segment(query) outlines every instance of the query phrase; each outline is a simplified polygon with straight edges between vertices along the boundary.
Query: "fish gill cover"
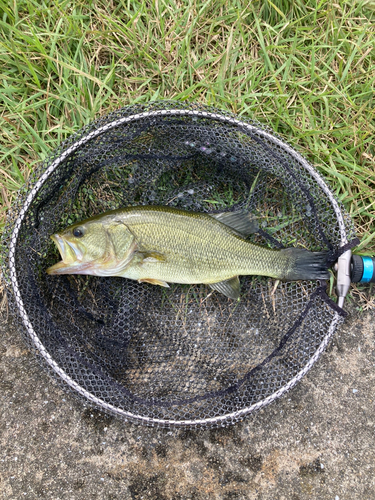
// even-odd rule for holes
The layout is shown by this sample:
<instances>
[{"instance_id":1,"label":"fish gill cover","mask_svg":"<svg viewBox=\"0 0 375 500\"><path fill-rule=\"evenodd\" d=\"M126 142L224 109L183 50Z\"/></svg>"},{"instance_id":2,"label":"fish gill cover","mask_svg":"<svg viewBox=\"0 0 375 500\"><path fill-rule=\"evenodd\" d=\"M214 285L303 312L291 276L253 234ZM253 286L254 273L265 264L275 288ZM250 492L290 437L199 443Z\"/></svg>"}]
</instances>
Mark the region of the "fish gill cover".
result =
<instances>
[{"instance_id":1,"label":"fish gill cover","mask_svg":"<svg viewBox=\"0 0 375 500\"><path fill-rule=\"evenodd\" d=\"M212 426L232 423L274 400L296 384L318 358L346 314L328 297L325 281L307 281L276 283L273 279L254 276L241 277L241 296L239 301L231 300L204 285L172 285L163 288L118 277L105 278L80 275L50 276L45 271L60 257L50 235L80 220L123 207L143 205L162 205L203 213L245 210L257 217L260 229L247 240L274 249L292 246L328 252L335 261L344 240L351 244L355 236L352 221L311 165L278 137L258 123L202 105L163 101L146 105L129 106L97 120L66 141L37 169L10 212L3 239L2 268L11 307L28 344L61 384L105 411L135 422L165 426Z\"/></svg>"}]
</instances>

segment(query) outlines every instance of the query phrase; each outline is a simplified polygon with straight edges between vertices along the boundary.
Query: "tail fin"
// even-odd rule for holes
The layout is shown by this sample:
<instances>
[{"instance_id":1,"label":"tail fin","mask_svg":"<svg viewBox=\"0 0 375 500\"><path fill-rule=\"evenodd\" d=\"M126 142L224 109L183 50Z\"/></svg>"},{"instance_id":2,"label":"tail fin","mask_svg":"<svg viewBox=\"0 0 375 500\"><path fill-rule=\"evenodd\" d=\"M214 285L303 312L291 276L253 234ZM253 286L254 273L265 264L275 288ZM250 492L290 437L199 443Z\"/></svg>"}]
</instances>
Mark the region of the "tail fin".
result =
<instances>
[{"instance_id":1,"label":"tail fin","mask_svg":"<svg viewBox=\"0 0 375 500\"><path fill-rule=\"evenodd\" d=\"M328 271L328 252L312 252L304 249L292 248L280 250L285 254L289 254L289 263L288 270L284 278L286 281L299 280L311 280L320 279L325 280L329 279L330 275Z\"/></svg>"}]
</instances>

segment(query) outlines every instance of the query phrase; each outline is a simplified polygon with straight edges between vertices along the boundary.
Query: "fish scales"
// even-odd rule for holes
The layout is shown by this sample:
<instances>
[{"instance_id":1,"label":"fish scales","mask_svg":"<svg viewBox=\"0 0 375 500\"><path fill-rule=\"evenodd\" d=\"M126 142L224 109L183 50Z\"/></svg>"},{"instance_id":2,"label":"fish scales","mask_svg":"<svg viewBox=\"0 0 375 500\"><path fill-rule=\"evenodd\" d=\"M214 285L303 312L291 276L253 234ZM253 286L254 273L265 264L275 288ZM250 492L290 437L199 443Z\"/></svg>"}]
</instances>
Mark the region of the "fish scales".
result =
<instances>
[{"instance_id":1,"label":"fish scales","mask_svg":"<svg viewBox=\"0 0 375 500\"><path fill-rule=\"evenodd\" d=\"M260 247L251 244L238 236L227 226L205 214L198 214L172 210L158 211L145 209L137 221L132 215L125 212L121 219L130 229L137 241L140 250L148 251L152 250L165 256L165 262L156 262L138 263L132 274L138 273L141 278L154 278L162 276L166 282L191 283L212 283L225 280L237 275L250 274L263 274L268 269L277 274L282 273L286 264L278 259L277 253L271 250L265 251Z\"/></svg>"},{"instance_id":2,"label":"fish scales","mask_svg":"<svg viewBox=\"0 0 375 500\"><path fill-rule=\"evenodd\" d=\"M288 280L313 279L327 279L328 274L325 253L295 248L272 250L246 241L245 236L256 230L257 224L249 213L241 212L228 212L220 214L210 214L190 212L169 207L139 206L116 210L79 222L52 236L61 253L62 261L47 269L48 274L91 274L99 276L118 276L165 286L169 283L196 284L204 283L233 299L239 295L238 275L259 275Z\"/></svg>"}]
</instances>

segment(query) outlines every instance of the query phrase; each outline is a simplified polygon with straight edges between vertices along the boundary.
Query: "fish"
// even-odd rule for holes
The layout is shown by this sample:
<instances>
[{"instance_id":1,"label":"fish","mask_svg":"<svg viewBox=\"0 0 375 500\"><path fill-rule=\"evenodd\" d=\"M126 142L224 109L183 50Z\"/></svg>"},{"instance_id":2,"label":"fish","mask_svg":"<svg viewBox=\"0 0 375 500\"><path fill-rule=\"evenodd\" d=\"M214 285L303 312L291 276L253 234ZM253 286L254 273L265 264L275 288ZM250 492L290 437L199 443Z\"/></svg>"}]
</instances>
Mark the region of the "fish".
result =
<instances>
[{"instance_id":1,"label":"fish","mask_svg":"<svg viewBox=\"0 0 375 500\"><path fill-rule=\"evenodd\" d=\"M118 276L168 288L170 283L191 284L204 284L232 299L238 299L240 295L239 276L252 275L265 276L285 281L328 279L327 252L314 252L301 248L270 249L247 241L247 237L259 229L258 219L252 214L245 211L214 213L201 213L164 206L132 206L106 212L74 224L51 236L59 251L62 260L46 270L49 275L78 274L101 276Z\"/></svg>"}]
</instances>

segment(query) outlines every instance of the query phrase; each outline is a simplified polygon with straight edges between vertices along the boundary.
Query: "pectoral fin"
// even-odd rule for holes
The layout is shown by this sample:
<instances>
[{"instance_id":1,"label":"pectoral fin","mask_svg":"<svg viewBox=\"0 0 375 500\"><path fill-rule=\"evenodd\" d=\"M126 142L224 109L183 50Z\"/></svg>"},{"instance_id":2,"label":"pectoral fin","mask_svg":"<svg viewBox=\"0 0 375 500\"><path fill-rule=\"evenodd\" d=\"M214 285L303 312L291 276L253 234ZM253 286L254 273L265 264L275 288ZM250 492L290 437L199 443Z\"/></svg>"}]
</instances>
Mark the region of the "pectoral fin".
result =
<instances>
[{"instance_id":1,"label":"pectoral fin","mask_svg":"<svg viewBox=\"0 0 375 500\"><path fill-rule=\"evenodd\" d=\"M230 279L208 285L213 289L221 293L230 298L235 299L239 298L240 292L240 284L238 276L236 276Z\"/></svg>"},{"instance_id":2,"label":"pectoral fin","mask_svg":"<svg viewBox=\"0 0 375 500\"><path fill-rule=\"evenodd\" d=\"M143 256L142 264L143 263L147 262L150 263L156 263L165 262L166 260L165 256L163 254L156 252L146 252L142 251L138 254Z\"/></svg>"},{"instance_id":3,"label":"pectoral fin","mask_svg":"<svg viewBox=\"0 0 375 500\"><path fill-rule=\"evenodd\" d=\"M259 227L258 221L254 215L248 212L240 211L235 212L226 212L215 214L208 214L212 217L231 228L242 236L247 236L258 231Z\"/></svg>"},{"instance_id":4,"label":"pectoral fin","mask_svg":"<svg viewBox=\"0 0 375 500\"><path fill-rule=\"evenodd\" d=\"M138 279L139 282L144 282L149 283L154 285L158 285L160 286L169 288L169 285L165 281L149 278Z\"/></svg>"}]
</instances>

